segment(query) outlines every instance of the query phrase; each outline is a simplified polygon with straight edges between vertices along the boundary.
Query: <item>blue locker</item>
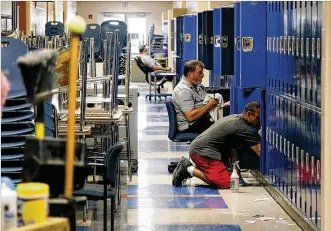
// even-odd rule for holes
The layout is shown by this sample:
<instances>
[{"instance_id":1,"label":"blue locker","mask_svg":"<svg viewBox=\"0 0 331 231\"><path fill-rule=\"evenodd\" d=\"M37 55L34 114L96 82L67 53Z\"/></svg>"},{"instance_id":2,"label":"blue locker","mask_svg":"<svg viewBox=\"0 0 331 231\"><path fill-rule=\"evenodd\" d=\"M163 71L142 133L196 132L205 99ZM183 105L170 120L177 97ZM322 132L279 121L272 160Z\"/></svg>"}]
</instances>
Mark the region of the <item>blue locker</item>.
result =
<instances>
[{"instance_id":1,"label":"blue locker","mask_svg":"<svg viewBox=\"0 0 331 231\"><path fill-rule=\"evenodd\" d=\"M203 14L203 29L204 39L203 58L203 63L205 64L205 68L208 70L212 70L213 68L213 21L213 11L204 11Z\"/></svg>"},{"instance_id":2,"label":"blue locker","mask_svg":"<svg viewBox=\"0 0 331 231\"><path fill-rule=\"evenodd\" d=\"M321 48L322 40L321 42L322 36L321 37L322 27L322 2L320 1L316 3L317 5L317 21L316 38L317 36L316 43L316 56L317 68L316 72L317 92L317 106L320 107L321 107L321 51L322 53Z\"/></svg>"},{"instance_id":3,"label":"blue locker","mask_svg":"<svg viewBox=\"0 0 331 231\"><path fill-rule=\"evenodd\" d=\"M171 51L175 51L175 37L174 39L175 33L175 24L176 26L175 21L175 19L171 19L171 36L170 34L171 38L171 42L172 46L171 47Z\"/></svg>"},{"instance_id":4,"label":"blue locker","mask_svg":"<svg viewBox=\"0 0 331 231\"><path fill-rule=\"evenodd\" d=\"M271 70L271 58L272 44L271 29L272 31L271 18L271 2L267 2L267 53L266 72L266 85L267 89L270 88L271 88L271 78L270 74Z\"/></svg>"},{"instance_id":5,"label":"blue locker","mask_svg":"<svg viewBox=\"0 0 331 231\"><path fill-rule=\"evenodd\" d=\"M301 66L300 68L301 62L300 58L301 50L301 32L300 34L301 28L301 2L295 2L296 23L296 61L295 59L296 65L296 75L295 92L295 96L297 99L301 99L301 89L300 85L301 71Z\"/></svg>"},{"instance_id":6,"label":"blue locker","mask_svg":"<svg viewBox=\"0 0 331 231\"><path fill-rule=\"evenodd\" d=\"M260 160L260 170L261 174L265 175L266 173L266 154L265 156L266 150L266 114L266 92L265 90L261 90L261 96L260 115L260 123L262 132L262 136L260 140L261 151Z\"/></svg>"},{"instance_id":7,"label":"blue locker","mask_svg":"<svg viewBox=\"0 0 331 231\"><path fill-rule=\"evenodd\" d=\"M220 71L221 75L234 75L234 21L234 8L227 7L225 8L221 8L221 30L220 28L221 34L221 69ZM212 68L216 68L215 66Z\"/></svg>"},{"instance_id":8,"label":"blue locker","mask_svg":"<svg viewBox=\"0 0 331 231\"><path fill-rule=\"evenodd\" d=\"M240 69L240 52L241 48L240 27L240 12L241 6L239 2L236 2L235 5L234 9L235 21L235 28L234 35L235 39L234 50L234 73L233 86L240 86L240 74L241 76Z\"/></svg>"},{"instance_id":9,"label":"blue locker","mask_svg":"<svg viewBox=\"0 0 331 231\"><path fill-rule=\"evenodd\" d=\"M295 27L296 17L294 13L294 2L290 1L289 3L288 1L288 9L289 7L288 14L288 21L289 23L288 28L288 32L290 36L288 38L288 57L289 67L288 71L289 71L288 75L289 87L289 95L293 97L294 97L293 92L294 94L294 85L293 87L295 76L295 67L294 69L295 62L294 64L295 58Z\"/></svg>"},{"instance_id":10,"label":"blue locker","mask_svg":"<svg viewBox=\"0 0 331 231\"><path fill-rule=\"evenodd\" d=\"M278 57L279 63L279 80L280 78L279 87L280 92L284 93L284 51L284 1L280 1L279 4L279 10L278 14L279 20L279 54L279 59Z\"/></svg>"},{"instance_id":11,"label":"blue locker","mask_svg":"<svg viewBox=\"0 0 331 231\"><path fill-rule=\"evenodd\" d=\"M321 132L320 128L321 124L321 113L320 108L319 111L315 114L317 114L316 119L317 124L316 129L317 127L316 138L316 146L317 146L316 150L317 154L316 167L316 204L317 208L315 214L315 224L316 222L318 228L321 228L321 219L320 221L321 213L321 205L320 207L321 199L321 153Z\"/></svg>"},{"instance_id":12,"label":"blue locker","mask_svg":"<svg viewBox=\"0 0 331 231\"><path fill-rule=\"evenodd\" d=\"M203 53L204 45L203 47L204 42L203 25L203 15L202 13L198 13L197 19L198 21L198 61L199 59L202 63L203 61Z\"/></svg>"},{"instance_id":13,"label":"blue locker","mask_svg":"<svg viewBox=\"0 0 331 231\"><path fill-rule=\"evenodd\" d=\"M230 93L231 101L230 113L233 114L241 114L246 105L250 102L256 101L261 102L261 90L263 89L255 88L245 88L232 86L231 89ZM234 102L234 104L231 103Z\"/></svg>"},{"instance_id":14,"label":"blue locker","mask_svg":"<svg viewBox=\"0 0 331 231\"><path fill-rule=\"evenodd\" d=\"M301 36L300 41L300 54L301 60L300 65L301 73L300 84L301 92L300 99L305 102L307 101L306 94L306 48L306 40L305 42L306 34L306 30L305 26L306 22L306 3L308 2L300 2L301 18L300 27L301 25L300 36Z\"/></svg>"},{"instance_id":15,"label":"blue locker","mask_svg":"<svg viewBox=\"0 0 331 231\"><path fill-rule=\"evenodd\" d=\"M312 90L311 95L312 104L316 106L317 104L317 82L316 73L317 69L316 54L316 44L317 36L316 38L317 28L317 2L312 2L311 9L312 7L312 14L311 33L311 86L312 84L311 89Z\"/></svg>"},{"instance_id":16,"label":"blue locker","mask_svg":"<svg viewBox=\"0 0 331 231\"><path fill-rule=\"evenodd\" d=\"M221 8L215 8L213 11L213 35L214 39L213 52L213 84L209 83L210 85L215 86L221 86L220 78L221 78L221 28L221 22L222 24L221 17Z\"/></svg>"},{"instance_id":17,"label":"blue locker","mask_svg":"<svg viewBox=\"0 0 331 231\"><path fill-rule=\"evenodd\" d=\"M192 60L196 59L197 54L196 49L196 23L196 15L186 15L184 16L183 17L183 54L182 59L185 60Z\"/></svg>"},{"instance_id":18,"label":"blue locker","mask_svg":"<svg viewBox=\"0 0 331 231\"><path fill-rule=\"evenodd\" d=\"M306 59L306 66L305 64L306 70L306 89L307 101L309 104L313 104L312 95L313 97L312 80L311 70L312 66L311 63L312 59L311 55L312 47L312 2L306 2L306 18L305 22L306 36L306 45L305 43L306 49L306 53L305 51Z\"/></svg>"},{"instance_id":19,"label":"blue locker","mask_svg":"<svg viewBox=\"0 0 331 231\"><path fill-rule=\"evenodd\" d=\"M265 68L266 64L266 8L266 2L240 2L241 7L240 14L240 26L241 48L241 53L240 58L241 68L240 79L238 86L245 87L265 87L266 77L265 79L266 72Z\"/></svg>"}]
</instances>

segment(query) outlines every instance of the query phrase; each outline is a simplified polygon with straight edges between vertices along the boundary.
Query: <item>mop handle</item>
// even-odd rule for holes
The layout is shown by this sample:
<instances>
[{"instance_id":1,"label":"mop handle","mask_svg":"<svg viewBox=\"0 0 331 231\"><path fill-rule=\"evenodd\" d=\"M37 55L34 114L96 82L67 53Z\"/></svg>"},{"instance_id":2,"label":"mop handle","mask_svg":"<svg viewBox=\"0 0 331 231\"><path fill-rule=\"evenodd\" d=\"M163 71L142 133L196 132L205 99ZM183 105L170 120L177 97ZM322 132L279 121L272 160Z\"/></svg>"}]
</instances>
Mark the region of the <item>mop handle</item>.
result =
<instances>
[{"instance_id":1,"label":"mop handle","mask_svg":"<svg viewBox=\"0 0 331 231\"><path fill-rule=\"evenodd\" d=\"M74 172L74 167L75 145L75 121L76 99L77 89L76 84L78 72L78 60L79 52L78 54L79 42L79 34L84 32L86 27L86 23L84 29L76 29L77 24L82 23L82 18L77 15L68 26L70 32L72 32L70 57L69 76L69 89L68 112L67 137L66 154L65 177L65 189L64 196L68 199L72 199Z\"/></svg>"}]
</instances>

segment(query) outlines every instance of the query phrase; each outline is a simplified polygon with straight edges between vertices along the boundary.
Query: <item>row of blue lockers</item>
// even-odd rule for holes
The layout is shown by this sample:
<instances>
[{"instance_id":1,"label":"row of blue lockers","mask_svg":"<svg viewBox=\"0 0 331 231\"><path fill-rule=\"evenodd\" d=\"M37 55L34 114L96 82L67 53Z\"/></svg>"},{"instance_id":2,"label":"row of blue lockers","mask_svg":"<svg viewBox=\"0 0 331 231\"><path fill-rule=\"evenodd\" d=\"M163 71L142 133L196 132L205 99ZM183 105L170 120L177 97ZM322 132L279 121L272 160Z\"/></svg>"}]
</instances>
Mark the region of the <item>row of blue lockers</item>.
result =
<instances>
[{"instance_id":1,"label":"row of blue lockers","mask_svg":"<svg viewBox=\"0 0 331 231\"><path fill-rule=\"evenodd\" d=\"M321 198L320 196L321 146L321 44L322 2L313 1L305 2L278 1L274 2L237 2L232 7L226 7L191 15L185 15L178 18L174 21L174 34L176 58L176 69L181 76L184 62L191 59L198 59L205 63L207 69L211 70L210 85L215 86L220 75L230 75L229 69L233 67L233 79L230 92L231 114L241 113L247 103L254 101L261 101L261 125L262 129L260 167L261 173L268 177L274 186L280 190L288 200L320 229ZM224 12L231 12L226 17Z\"/></svg>"},{"instance_id":2,"label":"row of blue lockers","mask_svg":"<svg viewBox=\"0 0 331 231\"><path fill-rule=\"evenodd\" d=\"M173 44L172 48L176 53L177 58L184 61L195 59L202 61L205 65L205 68L212 71L213 73L211 81L213 81L214 76L220 77L222 75L233 75L234 69L233 57L234 53L233 48L234 40L233 42L234 30L233 24L234 22L234 7L225 7L223 8L218 8L211 11L207 11L195 14L196 15L186 15L178 17L172 21ZM181 69L177 68L175 69L179 70Z\"/></svg>"},{"instance_id":3,"label":"row of blue lockers","mask_svg":"<svg viewBox=\"0 0 331 231\"><path fill-rule=\"evenodd\" d=\"M320 95L321 89L321 58L322 2L313 2L276 2L268 3L267 8L267 81L266 86L310 104L320 107L321 105Z\"/></svg>"}]
</instances>

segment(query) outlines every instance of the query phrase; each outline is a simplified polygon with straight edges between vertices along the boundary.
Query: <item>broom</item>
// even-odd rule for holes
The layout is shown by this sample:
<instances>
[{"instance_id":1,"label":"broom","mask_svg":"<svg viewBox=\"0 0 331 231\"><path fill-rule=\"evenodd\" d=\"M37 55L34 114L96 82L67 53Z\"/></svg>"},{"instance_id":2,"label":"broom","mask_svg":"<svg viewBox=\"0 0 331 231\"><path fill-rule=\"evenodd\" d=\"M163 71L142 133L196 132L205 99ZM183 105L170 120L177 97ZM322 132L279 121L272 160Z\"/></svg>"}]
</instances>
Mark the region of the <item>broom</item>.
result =
<instances>
[{"instance_id":1,"label":"broom","mask_svg":"<svg viewBox=\"0 0 331 231\"><path fill-rule=\"evenodd\" d=\"M36 138L40 139L44 139L44 101L48 99L46 98L51 95L57 79L57 74L55 70L56 60L58 56L58 52L54 50L42 50L38 51L30 52L23 56L18 58L17 63L21 71L23 79L27 93L27 98L31 103L37 107L36 114L36 125L35 123Z\"/></svg>"}]
</instances>

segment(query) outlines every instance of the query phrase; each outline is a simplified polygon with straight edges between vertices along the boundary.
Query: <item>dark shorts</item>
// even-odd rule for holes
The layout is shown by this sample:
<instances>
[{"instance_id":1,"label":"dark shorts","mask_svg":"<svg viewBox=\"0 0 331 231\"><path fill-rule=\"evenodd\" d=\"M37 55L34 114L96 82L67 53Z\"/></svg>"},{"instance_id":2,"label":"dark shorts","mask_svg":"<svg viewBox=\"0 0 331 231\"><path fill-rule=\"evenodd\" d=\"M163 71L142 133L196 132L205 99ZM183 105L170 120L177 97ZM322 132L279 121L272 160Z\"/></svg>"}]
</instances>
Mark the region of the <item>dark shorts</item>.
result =
<instances>
[{"instance_id":1,"label":"dark shorts","mask_svg":"<svg viewBox=\"0 0 331 231\"><path fill-rule=\"evenodd\" d=\"M197 169L199 169L208 179L212 185L218 188L225 189L231 188L230 187L230 174L226 165L222 161L211 159L207 157L203 157L198 155L193 154L189 154L192 160L195 164Z\"/></svg>"}]
</instances>

